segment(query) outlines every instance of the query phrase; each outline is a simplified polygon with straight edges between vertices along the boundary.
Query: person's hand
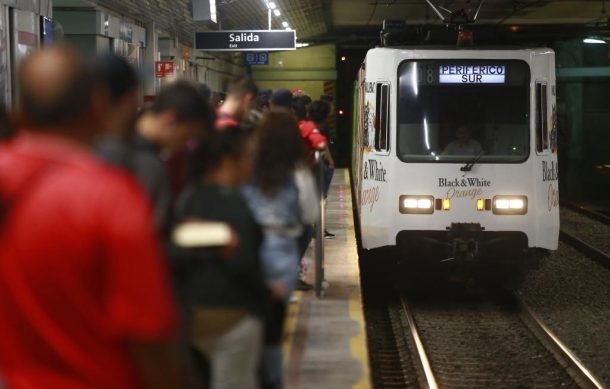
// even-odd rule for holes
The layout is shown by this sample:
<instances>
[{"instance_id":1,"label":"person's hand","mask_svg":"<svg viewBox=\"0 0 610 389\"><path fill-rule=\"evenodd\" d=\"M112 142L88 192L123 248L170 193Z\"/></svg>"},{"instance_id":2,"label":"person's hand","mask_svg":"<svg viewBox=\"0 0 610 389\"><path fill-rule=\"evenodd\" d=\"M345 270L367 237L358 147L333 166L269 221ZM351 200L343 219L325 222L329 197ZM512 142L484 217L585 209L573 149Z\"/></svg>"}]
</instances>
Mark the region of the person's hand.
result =
<instances>
[{"instance_id":1,"label":"person's hand","mask_svg":"<svg viewBox=\"0 0 610 389\"><path fill-rule=\"evenodd\" d=\"M273 283L269 286L271 293L272 298L276 300L283 300L286 292L285 286L278 282L274 282L276 283Z\"/></svg>"},{"instance_id":2,"label":"person's hand","mask_svg":"<svg viewBox=\"0 0 610 389\"><path fill-rule=\"evenodd\" d=\"M232 229L231 230L231 234L229 242L224 246L222 246L219 250L219 252L222 258L226 260L231 258L234 255L237 248L239 244L239 237L237 233Z\"/></svg>"}]
</instances>

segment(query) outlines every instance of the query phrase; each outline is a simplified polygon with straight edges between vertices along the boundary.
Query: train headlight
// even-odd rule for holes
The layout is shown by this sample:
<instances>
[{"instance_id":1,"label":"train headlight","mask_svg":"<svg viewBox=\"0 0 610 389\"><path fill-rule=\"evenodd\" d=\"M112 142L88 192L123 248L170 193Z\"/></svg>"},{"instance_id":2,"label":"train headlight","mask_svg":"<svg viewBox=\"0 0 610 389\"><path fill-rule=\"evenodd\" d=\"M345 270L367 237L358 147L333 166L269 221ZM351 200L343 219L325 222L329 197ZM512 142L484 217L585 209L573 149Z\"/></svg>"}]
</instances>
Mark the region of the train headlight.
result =
<instances>
[{"instance_id":1,"label":"train headlight","mask_svg":"<svg viewBox=\"0 0 610 389\"><path fill-rule=\"evenodd\" d=\"M416 195L402 195L399 199L399 209L401 213L416 214L432 214L434 211L434 197L424 195L420 196Z\"/></svg>"},{"instance_id":2,"label":"train headlight","mask_svg":"<svg viewBox=\"0 0 610 389\"><path fill-rule=\"evenodd\" d=\"M495 196L492 201L492 209L494 214L503 215L521 215L527 213L527 196Z\"/></svg>"}]
</instances>

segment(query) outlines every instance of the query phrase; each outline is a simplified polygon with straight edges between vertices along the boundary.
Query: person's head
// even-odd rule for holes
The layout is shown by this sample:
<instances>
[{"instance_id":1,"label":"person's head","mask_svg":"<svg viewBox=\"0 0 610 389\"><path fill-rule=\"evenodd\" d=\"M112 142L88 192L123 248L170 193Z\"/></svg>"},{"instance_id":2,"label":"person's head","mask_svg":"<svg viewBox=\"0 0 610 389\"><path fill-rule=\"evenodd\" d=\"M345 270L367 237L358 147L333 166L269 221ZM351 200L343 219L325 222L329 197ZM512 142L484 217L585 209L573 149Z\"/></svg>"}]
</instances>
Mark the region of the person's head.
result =
<instances>
[{"instance_id":1,"label":"person's head","mask_svg":"<svg viewBox=\"0 0 610 389\"><path fill-rule=\"evenodd\" d=\"M265 112L270 106L271 101L272 93L271 89L261 89L259 91L255 106L254 108L260 112Z\"/></svg>"},{"instance_id":2,"label":"person's head","mask_svg":"<svg viewBox=\"0 0 610 389\"><path fill-rule=\"evenodd\" d=\"M330 112L330 108L329 104L323 101L318 100L313 102L307 107L307 111L309 119L317 124L324 123Z\"/></svg>"},{"instance_id":3,"label":"person's head","mask_svg":"<svg viewBox=\"0 0 610 389\"><path fill-rule=\"evenodd\" d=\"M18 123L33 130L44 131L88 143L92 143L102 128L102 120L108 108L108 93L100 88L94 73L76 51L66 47L55 46L44 48L23 60L18 77L18 83L20 92L17 113Z\"/></svg>"},{"instance_id":4,"label":"person's head","mask_svg":"<svg viewBox=\"0 0 610 389\"><path fill-rule=\"evenodd\" d=\"M196 87L199 92L204 99L206 101L211 102L212 95L212 91L209 87L209 86L204 83L200 82L196 83Z\"/></svg>"},{"instance_id":5,"label":"person's head","mask_svg":"<svg viewBox=\"0 0 610 389\"><path fill-rule=\"evenodd\" d=\"M108 54L102 56L96 57L92 63L92 67L98 81L102 88L106 88L110 99L110 106L105 118L105 130L109 133L122 138L128 137L133 129L137 113L138 105L138 90L139 82L137 74L131 65L124 59L116 55Z\"/></svg>"},{"instance_id":6,"label":"person's head","mask_svg":"<svg viewBox=\"0 0 610 389\"><path fill-rule=\"evenodd\" d=\"M297 122L291 113L284 111L269 111L263 117L257 128L257 133L259 148L255 164L255 171L260 180L262 188L265 193L272 194L285 182L295 168L296 163L305 159L305 152L302 138L301 138Z\"/></svg>"},{"instance_id":7,"label":"person's head","mask_svg":"<svg viewBox=\"0 0 610 389\"><path fill-rule=\"evenodd\" d=\"M461 125L463 126L459 126L456 130L456 137L459 143L466 143L470 138L470 132L468 127Z\"/></svg>"},{"instance_id":8,"label":"person's head","mask_svg":"<svg viewBox=\"0 0 610 389\"><path fill-rule=\"evenodd\" d=\"M272 109L278 109L291 110L292 106L293 94L288 90L283 88L279 88L274 90L271 98L271 105Z\"/></svg>"},{"instance_id":9,"label":"person's head","mask_svg":"<svg viewBox=\"0 0 610 389\"><path fill-rule=\"evenodd\" d=\"M297 96L293 97L292 107L294 112L297 119L298 120L306 120L307 118L307 101L304 96Z\"/></svg>"},{"instance_id":10,"label":"person's head","mask_svg":"<svg viewBox=\"0 0 610 389\"><path fill-rule=\"evenodd\" d=\"M241 121L245 119L248 113L252 108L255 102L258 93L258 89L252 78L248 77L241 77L232 81L228 88L226 98L221 108L229 113L237 119Z\"/></svg>"},{"instance_id":11,"label":"person's head","mask_svg":"<svg viewBox=\"0 0 610 389\"><path fill-rule=\"evenodd\" d=\"M146 113L141 116L138 123L138 129L144 136L148 135L168 152L172 153L183 148L189 139L198 138L212 130L214 114L208 103L194 84L186 81L177 81L164 87Z\"/></svg>"},{"instance_id":12,"label":"person's head","mask_svg":"<svg viewBox=\"0 0 610 389\"><path fill-rule=\"evenodd\" d=\"M331 112L334 111L334 98L332 95L328 94L322 94L319 99L321 101L325 102L329 104L330 110Z\"/></svg>"},{"instance_id":13,"label":"person's head","mask_svg":"<svg viewBox=\"0 0 610 389\"><path fill-rule=\"evenodd\" d=\"M257 143L253 140L251 128L238 125L231 125L216 129L205 139L200 140L190 155L190 175L193 180L203 180L210 183L220 184L224 186L237 187L242 185L249 180L252 168L252 162L256 149Z\"/></svg>"}]
</instances>

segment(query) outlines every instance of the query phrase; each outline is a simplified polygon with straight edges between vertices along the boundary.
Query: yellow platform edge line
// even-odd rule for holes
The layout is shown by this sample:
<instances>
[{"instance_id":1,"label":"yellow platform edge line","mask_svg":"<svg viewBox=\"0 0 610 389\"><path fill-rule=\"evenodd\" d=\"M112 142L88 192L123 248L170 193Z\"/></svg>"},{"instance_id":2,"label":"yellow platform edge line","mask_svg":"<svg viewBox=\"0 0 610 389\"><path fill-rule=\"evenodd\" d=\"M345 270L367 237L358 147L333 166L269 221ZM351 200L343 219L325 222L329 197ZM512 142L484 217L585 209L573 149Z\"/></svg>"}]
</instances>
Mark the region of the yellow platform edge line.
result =
<instances>
[{"instance_id":1,"label":"yellow platform edge line","mask_svg":"<svg viewBox=\"0 0 610 389\"><path fill-rule=\"evenodd\" d=\"M297 298L297 302L289 303L287 308L287 312L284 325L283 343L282 347L283 351L283 355L282 357L284 366L287 366L290 360L292 349L292 340L296 331L297 321L303 296L301 291L294 290L293 295Z\"/></svg>"},{"instance_id":2,"label":"yellow platform edge line","mask_svg":"<svg viewBox=\"0 0 610 389\"><path fill-rule=\"evenodd\" d=\"M370 371L367 346L366 332L362 305L361 294L355 291L350 292L348 305L350 318L358 323L360 328L357 335L350 338L350 350L352 357L360 362L362 373L358 381L351 387L355 389L367 389L372 387L370 379ZM354 233L350 234L349 231L354 231L354 226L352 212L352 203L351 184L349 170L344 170L345 190L350 195L345 197L345 215L346 219L348 247L352 247L354 251L350 257L358 259L356 239ZM354 283L359 283L359 268L357 263L351 269L350 277Z\"/></svg>"}]
</instances>

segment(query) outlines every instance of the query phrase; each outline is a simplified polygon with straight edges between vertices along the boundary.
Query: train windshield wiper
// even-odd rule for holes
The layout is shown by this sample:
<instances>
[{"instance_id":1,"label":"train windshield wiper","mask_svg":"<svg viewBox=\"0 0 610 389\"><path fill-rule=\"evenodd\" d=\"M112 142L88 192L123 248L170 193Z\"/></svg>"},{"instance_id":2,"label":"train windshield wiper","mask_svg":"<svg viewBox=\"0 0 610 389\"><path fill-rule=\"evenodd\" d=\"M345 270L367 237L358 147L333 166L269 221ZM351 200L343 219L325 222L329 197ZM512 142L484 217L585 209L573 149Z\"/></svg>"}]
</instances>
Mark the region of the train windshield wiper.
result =
<instances>
[{"instance_id":1,"label":"train windshield wiper","mask_svg":"<svg viewBox=\"0 0 610 389\"><path fill-rule=\"evenodd\" d=\"M483 150L482 148L477 155L470 161L467 164L460 168L460 171L466 172L471 171L473 166L478 162L485 152L484 148Z\"/></svg>"}]
</instances>

